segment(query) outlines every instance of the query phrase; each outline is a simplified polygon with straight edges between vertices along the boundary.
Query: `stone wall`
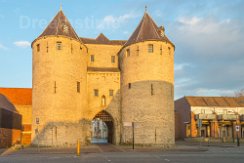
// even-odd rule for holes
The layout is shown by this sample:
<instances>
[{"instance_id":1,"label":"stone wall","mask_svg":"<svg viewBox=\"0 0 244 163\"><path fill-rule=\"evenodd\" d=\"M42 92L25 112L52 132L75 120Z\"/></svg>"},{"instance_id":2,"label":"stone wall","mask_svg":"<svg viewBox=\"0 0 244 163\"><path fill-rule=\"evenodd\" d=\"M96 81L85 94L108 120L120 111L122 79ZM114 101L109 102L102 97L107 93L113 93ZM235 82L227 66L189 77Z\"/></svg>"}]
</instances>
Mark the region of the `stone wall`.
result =
<instances>
[{"instance_id":1,"label":"stone wall","mask_svg":"<svg viewBox=\"0 0 244 163\"><path fill-rule=\"evenodd\" d=\"M122 50L120 54L121 62L120 61L121 71L121 78L122 110L122 119L123 123L131 122L135 123L135 144L152 145L160 145L166 148L172 146L174 143L175 132L174 127L174 49L171 44L159 41L146 41L130 45ZM131 129L127 126L123 126L123 143L131 143ZM153 44L154 49L153 53L148 53L148 44ZM129 55L127 49L129 49L130 53Z\"/></svg>"},{"instance_id":2,"label":"stone wall","mask_svg":"<svg viewBox=\"0 0 244 163\"><path fill-rule=\"evenodd\" d=\"M46 140L46 145L50 145L50 141L52 137L46 128L51 124L60 123L58 126L58 131L66 134L60 134L64 137L59 137L61 142L67 142L72 139L73 139L72 132L65 132L65 130L61 131L63 129L68 125L65 124L78 124L82 118L84 111L87 107L87 48L78 41L64 36L50 36L37 39L32 45L33 51L33 95L32 104L33 108L32 129L32 136L33 144L37 144L36 137L37 136L35 131L38 127L40 133L47 132L38 137L43 146ZM62 42L61 50L57 50L57 42ZM77 91L77 82L80 82L80 91ZM36 120L40 120L37 126ZM38 45L40 49L38 52ZM64 126L60 125L64 123ZM51 137L45 137L49 135ZM64 143L58 143L59 145ZM40 136L44 135L44 137Z\"/></svg>"},{"instance_id":3,"label":"stone wall","mask_svg":"<svg viewBox=\"0 0 244 163\"><path fill-rule=\"evenodd\" d=\"M110 114L112 116L114 125L114 134L113 143L118 144L120 140L120 125L121 121L120 114L120 72L88 72L88 108L85 113L85 117L91 120L100 112L104 110ZM99 92L98 96L94 96L94 89L97 89ZM113 90L113 96L110 96L109 91L109 90ZM105 105L103 105L102 100L102 98L105 98Z\"/></svg>"},{"instance_id":4,"label":"stone wall","mask_svg":"<svg viewBox=\"0 0 244 163\"><path fill-rule=\"evenodd\" d=\"M123 46L117 45L111 45L93 44L86 44L86 45L88 48L88 67L106 68L118 68L118 55L117 55L119 51L122 47ZM111 56L114 56L115 58L115 63L112 63L111 60ZM92 54L93 56L94 54L94 62L91 62L90 58Z\"/></svg>"}]
</instances>

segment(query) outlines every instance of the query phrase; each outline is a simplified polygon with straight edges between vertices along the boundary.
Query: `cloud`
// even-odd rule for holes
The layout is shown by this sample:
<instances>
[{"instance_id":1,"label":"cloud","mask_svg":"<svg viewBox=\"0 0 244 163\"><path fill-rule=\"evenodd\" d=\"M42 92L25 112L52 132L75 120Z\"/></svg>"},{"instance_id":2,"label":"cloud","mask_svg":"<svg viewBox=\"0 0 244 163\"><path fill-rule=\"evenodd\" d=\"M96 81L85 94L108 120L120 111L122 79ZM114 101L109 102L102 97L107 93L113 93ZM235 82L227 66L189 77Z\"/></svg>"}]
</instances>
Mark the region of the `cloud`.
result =
<instances>
[{"instance_id":1,"label":"cloud","mask_svg":"<svg viewBox=\"0 0 244 163\"><path fill-rule=\"evenodd\" d=\"M17 41L13 43L15 44L14 45L18 47L26 48L31 46L31 43L28 41Z\"/></svg>"},{"instance_id":2,"label":"cloud","mask_svg":"<svg viewBox=\"0 0 244 163\"><path fill-rule=\"evenodd\" d=\"M196 18L195 16L190 18L182 17L178 18L178 22L182 24L183 25L188 25L192 26L197 25L200 21L201 19L197 17Z\"/></svg>"},{"instance_id":3,"label":"cloud","mask_svg":"<svg viewBox=\"0 0 244 163\"><path fill-rule=\"evenodd\" d=\"M244 40L244 23L239 20L226 17L224 18L217 18L216 16L181 16L176 19L176 21L169 25L169 34L176 46L175 65L175 74L176 98L180 98L184 95L192 95L207 96L209 95L222 96L226 95L233 96L235 91L244 87L244 76L243 72L244 68L244 58L243 56L244 48L243 44ZM190 65L185 64L190 62Z\"/></svg>"},{"instance_id":4,"label":"cloud","mask_svg":"<svg viewBox=\"0 0 244 163\"><path fill-rule=\"evenodd\" d=\"M98 24L97 28L100 29L111 29L109 28L115 29L119 28L119 27L129 21L131 19L135 19L133 18L139 17L137 15L133 13L128 13L130 14L126 14L119 16L108 15L103 18Z\"/></svg>"},{"instance_id":5,"label":"cloud","mask_svg":"<svg viewBox=\"0 0 244 163\"><path fill-rule=\"evenodd\" d=\"M199 88L194 91L196 91L196 95L201 96L203 95L208 96L213 96L217 94L221 96L232 96L234 95L234 91L231 89L213 89L203 88Z\"/></svg>"}]
</instances>

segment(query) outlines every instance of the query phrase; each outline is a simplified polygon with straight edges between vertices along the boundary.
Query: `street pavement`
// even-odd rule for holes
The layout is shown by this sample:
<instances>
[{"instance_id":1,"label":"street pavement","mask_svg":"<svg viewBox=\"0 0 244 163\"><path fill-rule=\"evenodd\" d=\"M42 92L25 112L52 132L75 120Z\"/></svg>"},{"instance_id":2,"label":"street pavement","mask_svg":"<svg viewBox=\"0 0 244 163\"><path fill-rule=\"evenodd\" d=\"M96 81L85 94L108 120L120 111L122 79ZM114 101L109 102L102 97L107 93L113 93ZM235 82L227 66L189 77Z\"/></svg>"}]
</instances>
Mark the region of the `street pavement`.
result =
<instances>
[{"instance_id":1,"label":"street pavement","mask_svg":"<svg viewBox=\"0 0 244 163\"><path fill-rule=\"evenodd\" d=\"M25 163L29 162L38 163L74 163L129 163L219 163L217 162L226 163L244 163L244 146L238 147L234 145L222 145L202 146L190 144L183 144L177 145L174 149L170 150L164 150L157 148L148 148L136 147L135 151L128 146L120 146L108 145L104 144L102 145L93 145L86 147L82 147L80 156L76 156L75 149L51 149L41 148L39 152L36 148L28 148L21 150L15 152L9 155L1 156L0 159L0 163Z\"/></svg>"}]
</instances>

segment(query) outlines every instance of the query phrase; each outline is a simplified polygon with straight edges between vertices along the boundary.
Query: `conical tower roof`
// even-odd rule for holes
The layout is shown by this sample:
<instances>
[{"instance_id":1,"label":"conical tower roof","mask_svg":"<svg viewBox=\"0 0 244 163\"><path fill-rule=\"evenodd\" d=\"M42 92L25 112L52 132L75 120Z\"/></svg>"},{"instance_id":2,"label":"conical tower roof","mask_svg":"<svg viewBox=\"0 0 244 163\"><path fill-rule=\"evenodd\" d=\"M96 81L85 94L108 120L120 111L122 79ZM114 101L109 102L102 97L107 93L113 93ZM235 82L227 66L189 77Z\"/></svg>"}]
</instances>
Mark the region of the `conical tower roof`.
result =
<instances>
[{"instance_id":1,"label":"conical tower roof","mask_svg":"<svg viewBox=\"0 0 244 163\"><path fill-rule=\"evenodd\" d=\"M141 42L147 40L157 40L166 41L171 43L167 37L165 36L167 35L161 35L161 32L159 28L147 12L145 12L143 17L138 26L129 39L126 43L125 46L127 46L134 43Z\"/></svg>"},{"instance_id":2,"label":"conical tower roof","mask_svg":"<svg viewBox=\"0 0 244 163\"><path fill-rule=\"evenodd\" d=\"M61 35L65 36L78 40L80 40L78 36L74 30L70 23L64 14L62 10L60 10L54 18L46 28L43 33L38 37L41 37L51 35Z\"/></svg>"}]
</instances>

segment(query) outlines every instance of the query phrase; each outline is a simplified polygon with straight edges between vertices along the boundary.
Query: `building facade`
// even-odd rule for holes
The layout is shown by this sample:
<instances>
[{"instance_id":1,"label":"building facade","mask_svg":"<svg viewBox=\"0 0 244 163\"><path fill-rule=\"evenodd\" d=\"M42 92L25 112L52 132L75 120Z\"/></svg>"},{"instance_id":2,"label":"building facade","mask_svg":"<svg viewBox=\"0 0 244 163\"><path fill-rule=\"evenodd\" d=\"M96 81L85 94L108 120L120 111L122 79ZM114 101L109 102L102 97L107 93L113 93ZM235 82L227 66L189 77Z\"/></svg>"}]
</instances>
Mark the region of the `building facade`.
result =
<instances>
[{"instance_id":1,"label":"building facade","mask_svg":"<svg viewBox=\"0 0 244 163\"><path fill-rule=\"evenodd\" d=\"M165 148L171 147L174 143L175 138L174 133L174 55L175 45L167 38L163 25L159 28L146 11L143 18L134 32L128 40L111 40L101 33L96 39L79 37L64 14L61 9L41 35L32 42L33 63L32 100L32 115L31 141L33 145L50 146L74 146L79 138L82 144L90 143L93 135L94 125L92 128L92 122L97 119L102 120L106 125L107 129L105 137L107 137L109 143L118 144L131 144L134 136L134 143L140 145L158 145Z\"/></svg>"},{"instance_id":2,"label":"building facade","mask_svg":"<svg viewBox=\"0 0 244 163\"><path fill-rule=\"evenodd\" d=\"M176 121L176 139L191 138L203 137L207 138L223 140L229 141L233 141L238 135L240 138L244 138L244 103L243 98L233 97L201 97L187 96L182 98L175 101L175 108L177 120Z\"/></svg>"},{"instance_id":3,"label":"building facade","mask_svg":"<svg viewBox=\"0 0 244 163\"><path fill-rule=\"evenodd\" d=\"M21 125L22 117L16 109L15 107L9 100L6 96L0 93L0 148L3 148L12 146L13 144L20 143L21 139Z\"/></svg>"}]
</instances>

